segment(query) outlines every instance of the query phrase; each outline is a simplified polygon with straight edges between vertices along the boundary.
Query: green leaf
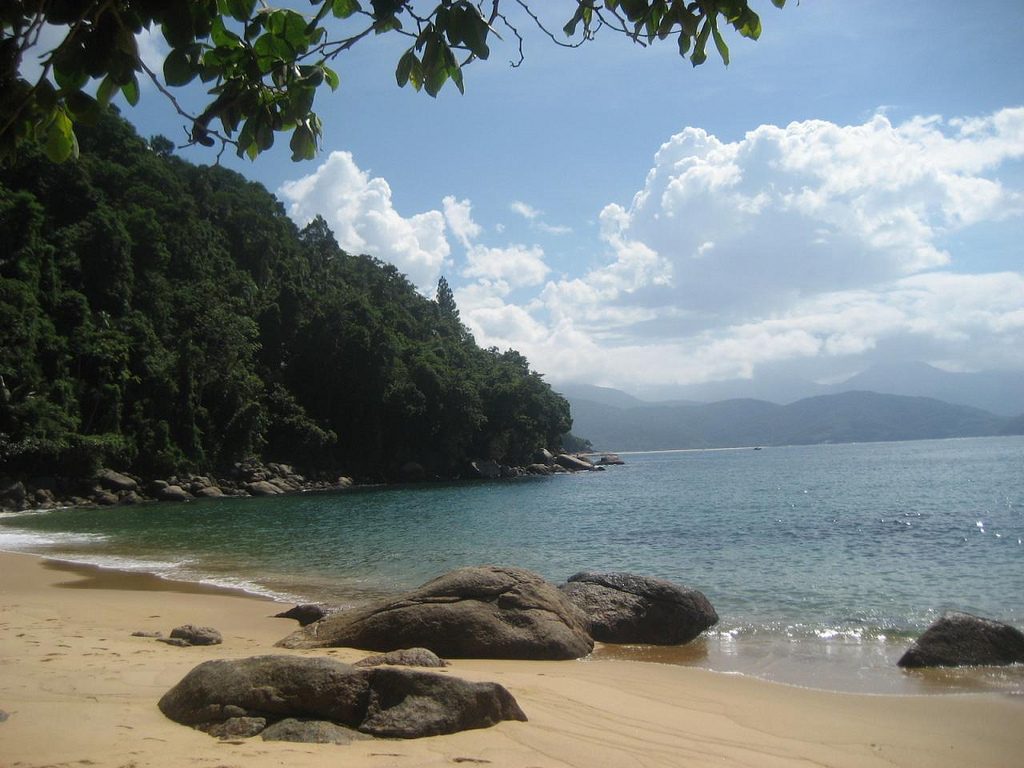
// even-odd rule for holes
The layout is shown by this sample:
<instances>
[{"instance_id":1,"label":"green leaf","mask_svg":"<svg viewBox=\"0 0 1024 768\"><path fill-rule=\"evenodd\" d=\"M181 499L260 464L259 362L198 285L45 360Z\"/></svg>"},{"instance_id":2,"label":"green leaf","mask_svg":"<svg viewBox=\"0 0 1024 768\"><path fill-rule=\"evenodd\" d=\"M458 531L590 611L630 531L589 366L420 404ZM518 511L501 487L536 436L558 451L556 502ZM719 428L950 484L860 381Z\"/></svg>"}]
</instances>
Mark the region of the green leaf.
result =
<instances>
[{"instance_id":1,"label":"green leaf","mask_svg":"<svg viewBox=\"0 0 1024 768\"><path fill-rule=\"evenodd\" d=\"M256 0L227 0L227 8L230 15L235 19L241 22L247 21L251 16L255 8Z\"/></svg>"},{"instance_id":2,"label":"green leaf","mask_svg":"<svg viewBox=\"0 0 1024 768\"><path fill-rule=\"evenodd\" d=\"M125 99L131 106L135 106L138 104L140 96L139 87L137 79L134 75L129 82L121 86L121 91Z\"/></svg>"},{"instance_id":3,"label":"green leaf","mask_svg":"<svg viewBox=\"0 0 1024 768\"><path fill-rule=\"evenodd\" d=\"M716 24L712 29L713 36L716 47L723 62L727 67L729 63L729 50Z\"/></svg>"},{"instance_id":4,"label":"green leaf","mask_svg":"<svg viewBox=\"0 0 1024 768\"><path fill-rule=\"evenodd\" d=\"M195 78L197 73L185 49L174 48L164 60L163 69L164 78L167 85L172 86L180 86L185 85Z\"/></svg>"},{"instance_id":5,"label":"green leaf","mask_svg":"<svg viewBox=\"0 0 1024 768\"><path fill-rule=\"evenodd\" d=\"M278 62L285 62L293 59L293 52L285 40L269 32L264 34L255 42L253 49L256 55L258 67L263 75L270 72Z\"/></svg>"},{"instance_id":6,"label":"green leaf","mask_svg":"<svg viewBox=\"0 0 1024 768\"><path fill-rule=\"evenodd\" d=\"M396 70L396 80L399 87L404 87L409 81L414 65L419 62L412 47L403 54L398 63Z\"/></svg>"},{"instance_id":7,"label":"green leaf","mask_svg":"<svg viewBox=\"0 0 1024 768\"><path fill-rule=\"evenodd\" d=\"M89 80L89 76L87 72L81 69L68 69L55 65L53 69L54 78L58 86L65 91L81 89Z\"/></svg>"},{"instance_id":8,"label":"green leaf","mask_svg":"<svg viewBox=\"0 0 1024 768\"><path fill-rule=\"evenodd\" d=\"M332 12L335 17L345 19L362 10L358 0L333 0L332 5Z\"/></svg>"},{"instance_id":9,"label":"green leaf","mask_svg":"<svg viewBox=\"0 0 1024 768\"><path fill-rule=\"evenodd\" d=\"M97 100L87 94L80 91L75 91L67 95L65 102L68 109L74 117L75 122L82 123L89 125L94 125L99 117L100 109L100 105Z\"/></svg>"},{"instance_id":10,"label":"green leaf","mask_svg":"<svg viewBox=\"0 0 1024 768\"><path fill-rule=\"evenodd\" d=\"M478 59L485 60L489 57L489 50L486 39L489 28L486 22L473 6L467 6L464 12L459 18L460 36L466 46Z\"/></svg>"},{"instance_id":11,"label":"green leaf","mask_svg":"<svg viewBox=\"0 0 1024 768\"><path fill-rule=\"evenodd\" d=\"M759 16L754 12L747 8L734 23L734 26L741 35L750 39L755 40L759 39L762 29Z\"/></svg>"},{"instance_id":12,"label":"green leaf","mask_svg":"<svg viewBox=\"0 0 1024 768\"><path fill-rule=\"evenodd\" d=\"M711 24L706 18L696 38L695 45L691 58L691 64L695 67L705 62L707 58L706 49L707 42L711 29Z\"/></svg>"},{"instance_id":13,"label":"green leaf","mask_svg":"<svg viewBox=\"0 0 1024 768\"><path fill-rule=\"evenodd\" d=\"M324 79L332 91L336 91L340 84L340 77L334 70L324 65L322 65Z\"/></svg>"},{"instance_id":14,"label":"green leaf","mask_svg":"<svg viewBox=\"0 0 1024 768\"><path fill-rule=\"evenodd\" d=\"M63 162L71 157L77 158L79 153L78 142L74 132L72 122L63 110L57 109L54 113L47 130L46 139L44 150L48 158L54 162Z\"/></svg>"},{"instance_id":15,"label":"green leaf","mask_svg":"<svg viewBox=\"0 0 1024 768\"><path fill-rule=\"evenodd\" d=\"M568 37L572 37L575 33L578 24L583 18L583 6L577 6L576 12L570 20L564 25L563 30L564 34Z\"/></svg>"},{"instance_id":16,"label":"green leaf","mask_svg":"<svg viewBox=\"0 0 1024 768\"><path fill-rule=\"evenodd\" d=\"M297 161L313 159L316 153L316 141L312 131L306 124L300 124L294 130L289 145L292 151L292 161Z\"/></svg>"},{"instance_id":17,"label":"green leaf","mask_svg":"<svg viewBox=\"0 0 1024 768\"><path fill-rule=\"evenodd\" d=\"M97 101L104 106L108 104L118 89L117 85L109 75L102 80L97 89L96 94Z\"/></svg>"},{"instance_id":18,"label":"green leaf","mask_svg":"<svg viewBox=\"0 0 1024 768\"><path fill-rule=\"evenodd\" d=\"M211 36L213 41L217 46L232 47L241 45L241 39L225 27L222 17L217 16L213 22L211 29Z\"/></svg>"}]
</instances>

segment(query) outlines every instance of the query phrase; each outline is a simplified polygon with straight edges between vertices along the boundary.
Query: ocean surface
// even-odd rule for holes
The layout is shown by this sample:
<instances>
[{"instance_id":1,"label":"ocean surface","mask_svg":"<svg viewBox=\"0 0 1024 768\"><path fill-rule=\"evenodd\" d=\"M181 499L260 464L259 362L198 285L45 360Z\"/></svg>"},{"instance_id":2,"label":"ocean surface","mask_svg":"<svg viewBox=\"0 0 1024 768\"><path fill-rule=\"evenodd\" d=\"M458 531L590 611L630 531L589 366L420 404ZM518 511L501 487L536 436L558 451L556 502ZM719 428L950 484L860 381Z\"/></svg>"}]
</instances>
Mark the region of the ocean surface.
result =
<instances>
[{"instance_id":1,"label":"ocean surface","mask_svg":"<svg viewBox=\"0 0 1024 768\"><path fill-rule=\"evenodd\" d=\"M913 638L946 610L962 610L1024 626L1024 437L623 454L626 464L598 472L541 478L377 488L278 497L7 514L0 516L0 548L247 589L285 599L351 605L413 587L458 566L489 563L527 567L558 583L580 570L620 570L669 579L703 591L717 608L721 622L705 636L684 648L604 647L593 657L692 665L816 688L876 693L955 693L984 691L1024 694L1024 667L916 672L900 671L894 664Z\"/></svg>"}]
</instances>

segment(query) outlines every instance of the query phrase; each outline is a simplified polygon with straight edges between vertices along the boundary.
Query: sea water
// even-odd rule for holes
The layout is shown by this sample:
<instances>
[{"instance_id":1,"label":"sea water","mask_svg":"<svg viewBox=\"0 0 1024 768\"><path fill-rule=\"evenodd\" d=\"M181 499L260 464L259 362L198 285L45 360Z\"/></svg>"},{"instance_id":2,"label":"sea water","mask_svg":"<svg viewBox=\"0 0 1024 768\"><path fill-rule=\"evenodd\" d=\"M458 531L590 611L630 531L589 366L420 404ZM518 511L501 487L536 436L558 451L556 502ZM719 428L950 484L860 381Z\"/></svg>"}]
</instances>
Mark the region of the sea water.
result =
<instances>
[{"instance_id":1,"label":"sea water","mask_svg":"<svg viewBox=\"0 0 1024 768\"><path fill-rule=\"evenodd\" d=\"M1024 437L623 454L626 464L600 472L488 482L443 483L261 498L10 514L0 517L0 547L185 579L241 587L287 600L353 605L411 588L456 567L489 563L526 567L558 583L580 570L626 571L668 579L703 591L716 607L721 622L699 640L681 648L603 647L593 657L694 665L818 688L881 693L1024 691L1024 668L919 672L901 672L894 663L912 639L946 610L962 610L1024 626Z\"/></svg>"}]
</instances>

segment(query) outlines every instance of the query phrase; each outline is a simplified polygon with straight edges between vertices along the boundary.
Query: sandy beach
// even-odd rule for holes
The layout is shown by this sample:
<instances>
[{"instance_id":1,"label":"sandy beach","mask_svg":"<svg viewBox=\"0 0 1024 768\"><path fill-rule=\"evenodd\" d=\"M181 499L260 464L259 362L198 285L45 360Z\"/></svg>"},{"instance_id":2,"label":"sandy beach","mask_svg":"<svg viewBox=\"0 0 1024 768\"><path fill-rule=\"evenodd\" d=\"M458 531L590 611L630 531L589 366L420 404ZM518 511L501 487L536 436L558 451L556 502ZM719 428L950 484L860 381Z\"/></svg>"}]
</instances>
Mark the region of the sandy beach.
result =
<instances>
[{"instance_id":1,"label":"sandy beach","mask_svg":"<svg viewBox=\"0 0 1024 768\"><path fill-rule=\"evenodd\" d=\"M785 686L694 669L614 660L559 662L454 661L445 674L500 682L511 691L529 717L528 723L506 722L489 729L412 741L372 740L344 746L220 741L167 720L155 706L158 699L196 664L212 658L235 658L267 653L323 653L351 662L367 654L354 650L287 652L272 648L296 624L271 617L282 606L239 593L165 581L154 577L57 563L28 555L0 553L0 712L0 766L106 766L126 768L153 766L435 766L460 764L506 766L1016 766L1024 749L1024 700L998 694L906 697L838 694ZM136 630L163 631L185 623L214 626L224 634L222 646L179 648L131 635Z\"/></svg>"}]
</instances>

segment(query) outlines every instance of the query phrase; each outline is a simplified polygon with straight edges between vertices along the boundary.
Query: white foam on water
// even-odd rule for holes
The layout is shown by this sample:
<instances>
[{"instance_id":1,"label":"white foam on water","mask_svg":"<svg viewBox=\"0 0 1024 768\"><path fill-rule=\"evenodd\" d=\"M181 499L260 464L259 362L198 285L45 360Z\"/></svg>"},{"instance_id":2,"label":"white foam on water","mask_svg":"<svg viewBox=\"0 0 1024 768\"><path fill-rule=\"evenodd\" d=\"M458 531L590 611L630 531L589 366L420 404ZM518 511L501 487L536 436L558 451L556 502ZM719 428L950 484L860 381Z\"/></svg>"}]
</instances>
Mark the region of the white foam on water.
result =
<instances>
[{"instance_id":1,"label":"white foam on water","mask_svg":"<svg viewBox=\"0 0 1024 768\"><path fill-rule=\"evenodd\" d=\"M99 534L54 532L40 532L9 528L0 528L0 551L38 553L55 548L95 544L108 540L105 536Z\"/></svg>"}]
</instances>

